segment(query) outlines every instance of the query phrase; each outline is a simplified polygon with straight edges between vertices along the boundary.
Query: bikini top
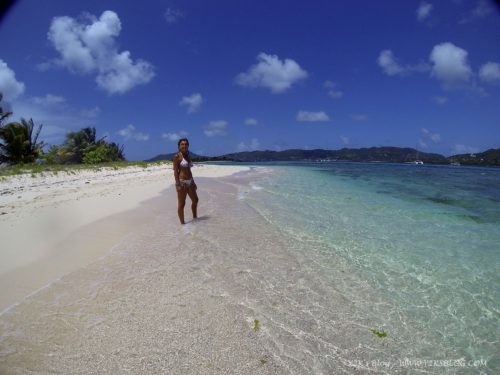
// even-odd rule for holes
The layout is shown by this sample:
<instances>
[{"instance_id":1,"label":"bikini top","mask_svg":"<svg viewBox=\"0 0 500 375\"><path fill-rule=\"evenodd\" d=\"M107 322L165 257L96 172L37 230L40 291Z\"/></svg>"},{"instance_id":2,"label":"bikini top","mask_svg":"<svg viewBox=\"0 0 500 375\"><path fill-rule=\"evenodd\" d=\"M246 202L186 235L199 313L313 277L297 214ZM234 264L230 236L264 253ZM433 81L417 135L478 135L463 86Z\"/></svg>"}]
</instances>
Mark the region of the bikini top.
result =
<instances>
[{"instance_id":1,"label":"bikini top","mask_svg":"<svg viewBox=\"0 0 500 375\"><path fill-rule=\"evenodd\" d=\"M188 162L184 157L180 163L180 166L185 168L189 167L192 167L192 162Z\"/></svg>"}]
</instances>

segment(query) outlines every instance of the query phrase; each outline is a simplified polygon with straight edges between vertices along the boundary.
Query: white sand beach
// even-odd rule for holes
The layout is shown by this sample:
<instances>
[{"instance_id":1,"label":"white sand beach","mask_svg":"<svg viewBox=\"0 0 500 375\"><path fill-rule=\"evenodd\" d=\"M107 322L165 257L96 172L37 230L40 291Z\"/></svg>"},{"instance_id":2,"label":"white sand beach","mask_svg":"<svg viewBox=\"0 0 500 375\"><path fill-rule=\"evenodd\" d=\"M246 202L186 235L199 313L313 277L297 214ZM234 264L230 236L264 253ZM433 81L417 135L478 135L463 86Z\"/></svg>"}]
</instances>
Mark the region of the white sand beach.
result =
<instances>
[{"instance_id":1,"label":"white sand beach","mask_svg":"<svg viewBox=\"0 0 500 375\"><path fill-rule=\"evenodd\" d=\"M169 209L172 216L176 215L176 199L174 195L160 201L151 203L151 199L160 197L174 182L170 163L146 167L130 167L121 169L103 168L97 171L88 170L31 175L27 174L5 177L0 183L0 236L2 243L0 254L0 284L2 288L0 295L0 312L54 280L87 264L104 255L128 234L147 224L159 211ZM220 177L247 170L248 167L196 164L193 171L195 177ZM190 212L188 203L185 211L189 218Z\"/></svg>"}]
</instances>

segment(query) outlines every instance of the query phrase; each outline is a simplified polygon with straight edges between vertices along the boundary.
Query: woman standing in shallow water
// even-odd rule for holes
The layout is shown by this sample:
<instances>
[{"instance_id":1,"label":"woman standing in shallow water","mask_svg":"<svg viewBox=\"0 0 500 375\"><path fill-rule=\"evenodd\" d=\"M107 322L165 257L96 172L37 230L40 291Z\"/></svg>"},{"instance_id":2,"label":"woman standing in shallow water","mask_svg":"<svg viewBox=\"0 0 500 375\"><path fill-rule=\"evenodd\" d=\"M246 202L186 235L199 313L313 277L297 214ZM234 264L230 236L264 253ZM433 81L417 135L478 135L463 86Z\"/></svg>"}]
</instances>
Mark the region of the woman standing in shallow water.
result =
<instances>
[{"instance_id":1,"label":"woman standing in shallow water","mask_svg":"<svg viewBox=\"0 0 500 375\"><path fill-rule=\"evenodd\" d=\"M184 217L184 210L186 198L188 194L192 202L191 206L193 215L193 219L197 218L197 203L198 205L197 187L194 181L191 171L193 164L190 158L188 149L189 147L189 142L187 138L183 138L178 141L178 146L179 152L173 157L173 167L178 199L178 214L181 224L185 224Z\"/></svg>"}]
</instances>

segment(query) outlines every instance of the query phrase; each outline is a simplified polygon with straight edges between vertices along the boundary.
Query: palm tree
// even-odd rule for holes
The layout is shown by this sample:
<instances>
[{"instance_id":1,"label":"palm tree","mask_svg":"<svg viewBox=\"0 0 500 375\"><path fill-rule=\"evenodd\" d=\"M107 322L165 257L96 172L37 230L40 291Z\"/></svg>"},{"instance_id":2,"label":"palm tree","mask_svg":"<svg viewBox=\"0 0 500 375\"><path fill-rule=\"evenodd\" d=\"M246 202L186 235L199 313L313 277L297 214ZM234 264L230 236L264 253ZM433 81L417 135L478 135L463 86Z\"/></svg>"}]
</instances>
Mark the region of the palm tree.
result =
<instances>
[{"instance_id":1,"label":"palm tree","mask_svg":"<svg viewBox=\"0 0 500 375\"><path fill-rule=\"evenodd\" d=\"M11 113L13 112L9 112L11 111L4 112L3 107L0 107L0 126L3 125L4 120L13 114ZM3 98L3 94L1 92L0 94L0 102L1 102Z\"/></svg>"},{"instance_id":2,"label":"palm tree","mask_svg":"<svg viewBox=\"0 0 500 375\"><path fill-rule=\"evenodd\" d=\"M107 144L107 148L108 152L107 151L109 161L118 161L125 160L124 151L124 147L123 145L121 146L114 142L110 142L112 143Z\"/></svg>"},{"instance_id":3,"label":"palm tree","mask_svg":"<svg viewBox=\"0 0 500 375\"><path fill-rule=\"evenodd\" d=\"M96 150L101 145L105 144L104 137L96 141L96 131L95 127L92 128L88 127L87 128L83 128L79 131L75 132L70 132L66 134L66 140L62 148L65 161L72 163L82 163L84 156L89 152Z\"/></svg>"},{"instance_id":4,"label":"palm tree","mask_svg":"<svg viewBox=\"0 0 500 375\"><path fill-rule=\"evenodd\" d=\"M32 119L28 121L22 118L20 123L18 122L12 122L0 127L0 162L4 162L12 164L34 162L40 154L43 146L43 142L37 143L38 137L42 128L41 124L39 125L37 130L34 132L35 125Z\"/></svg>"}]
</instances>

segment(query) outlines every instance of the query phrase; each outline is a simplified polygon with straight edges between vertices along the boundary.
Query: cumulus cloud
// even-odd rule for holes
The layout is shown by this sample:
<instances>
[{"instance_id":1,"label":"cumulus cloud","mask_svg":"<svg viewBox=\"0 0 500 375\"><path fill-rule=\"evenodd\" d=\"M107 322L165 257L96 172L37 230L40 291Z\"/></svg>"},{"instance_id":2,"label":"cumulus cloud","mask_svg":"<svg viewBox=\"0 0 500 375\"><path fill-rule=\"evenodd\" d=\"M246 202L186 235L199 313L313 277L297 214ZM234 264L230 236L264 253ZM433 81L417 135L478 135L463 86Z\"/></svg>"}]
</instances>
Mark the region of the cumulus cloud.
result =
<instances>
[{"instance_id":1,"label":"cumulus cloud","mask_svg":"<svg viewBox=\"0 0 500 375\"><path fill-rule=\"evenodd\" d=\"M209 137L220 136L224 136L228 133L226 133L226 129L228 124L226 121L222 120L215 120L217 121L212 121L207 125L204 128L204 134Z\"/></svg>"},{"instance_id":2,"label":"cumulus cloud","mask_svg":"<svg viewBox=\"0 0 500 375\"><path fill-rule=\"evenodd\" d=\"M472 74L472 70L467 59L468 53L467 51L448 42L435 45L429 57L432 63L431 76L441 81L444 88L452 88L462 86L470 81Z\"/></svg>"},{"instance_id":3,"label":"cumulus cloud","mask_svg":"<svg viewBox=\"0 0 500 375\"><path fill-rule=\"evenodd\" d=\"M179 9L168 7L170 8L167 8L164 14L164 17L167 23L170 24L176 23L179 20L184 17L184 15Z\"/></svg>"},{"instance_id":4,"label":"cumulus cloud","mask_svg":"<svg viewBox=\"0 0 500 375\"><path fill-rule=\"evenodd\" d=\"M49 94L47 94L43 97L34 97L33 99L34 103L45 106L51 106L61 104L66 102L65 98L61 96Z\"/></svg>"},{"instance_id":5,"label":"cumulus cloud","mask_svg":"<svg viewBox=\"0 0 500 375\"><path fill-rule=\"evenodd\" d=\"M128 140L143 141L147 141L149 138L149 134L144 134L140 132L136 132L135 130L136 130L135 126L131 124L130 124L125 128L121 129L116 133L119 135L126 141Z\"/></svg>"},{"instance_id":6,"label":"cumulus cloud","mask_svg":"<svg viewBox=\"0 0 500 375\"><path fill-rule=\"evenodd\" d=\"M178 131L180 132L168 133L162 133L161 137L162 139L166 139L173 142L177 142L178 140L187 136L188 134L187 132L183 131Z\"/></svg>"},{"instance_id":7,"label":"cumulus cloud","mask_svg":"<svg viewBox=\"0 0 500 375\"><path fill-rule=\"evenodd\" d=\"M489 62L481 66L479 73L479 78L483 81L489 83L500 83L500 64L493 62Z\"/></svg>"},{"instance_id":8,"label":"cumulus cloud","mask_svg":"<svg viewBox=\"0 0 500 375\"><path fill-rule=\"evenodd\" d=\"M303 122L321 122L330 121L329 117L326 113L322 111L316 112L303 111L299 111L296 116L296 121Z\"/></svg>"},{"instance_id":9,"label":"cumulus cloud","mask_svg":"<svg viewBox=\"0 0 500 375\"><path fill-rule=\"evenodd\" d=\"M250 67L246 73L241 73L235 78L235 82L239 85L247 87L262 87L270 89L272 93L282 93L289 89L292 85L301 80L307 78L308 73L300 67L298 63L291 59L280 60L277 55L269 55L261 52L257 57L258 63Z\"/></svg>"},{"instance_id":10,"label":"cumulus cloud","mask_svg":"<svg viewBox=\"0 0 500 375\"><path fill-rule=\"evenodd\" d=\"M344 93L338 88L338 84L334 82L330 81L325 81L323 86L327 89L327 92L329 96L336 99L344 96Z\"/></svg>"},{"instance_id":11,"label":"cumulus cloud","mask_svg":"<svg viewBox=\"0 0 500 375\"><path fill-rule=\"evenodd\" d=\"M433 5L424 1L422 1L419 6L417 10L417 20L421 22L428 18L433 8Z\"/></svg>"},{"instance_id":12,"label":"cumulus cloud","mask_svg":"<svg viewBox=\"0 0 500 375\"><path fill-rule=\"evenodd\" d=\"M401 65L397 60L394 54L390 49L381 51L377 60L378 65L381 67L385 74L390 76L399 75L404 75L413 72L424 72L429 70L429 66L425 63L422 62L414 65Z\"/></svg>"},{"instance_id":13,"label":"cumulus cloud","mask_svg":"<svg viewBox=\"0 0 500 375\"><path fill-rule=\"evenodd\" d=\"M183 97L179 104L183 106L187 106L188 108L187 112L190 113L196 112L200 107L203 102L203 98L202 98L201 94L197 93L191 94L193 95Z\"/></svg>"},{"instance_id":14,"label":"cumulus cloud","mask_svg":"<svg viewBox=\"0 0 500 375\"><path fill-rule=\"evenodd\" d=\"M254 126L260 125L257 119L253 118L246 118L245 121L245 125Z\"/></svg>"},{"instance_id":15,"label":"cumulus cloud","mask_svg":"<svg viewBox=\"0 0 500 375\"><path fill-rule=\"evenodd\" d=\"M25 85L23 82L17 81L14 70L10 69L6 62L0 59L0 91L3 95L5 101L11 101L15 99L23 93L25 89Z\"/></svg>"},{"instance_id":16,"label":"cumulus cloud","mask_svg":"<svg viewBox=\"0 0 500 375\"><path fill-rule=\"evenodd\" d=\"M52 21L48 34L48 39L59 53L61 58L55 63L74 73L96 75L95 81L99 87L111 94L122 94L139 85L148 83L155 75L153 66L149 63L140 59L133 61L129 51L119 52L115 40L121 31L121 21L116 13L108 10L103 12L99 19L92 15L88 15L84 18L77 20L67 16L55 17Z\"/></svg>"},{"instance_id":17,"label":"cumulus cloud","mask_svg":"<svg viewBox=\"0 0 500 375\"><path fill-rule=\"evenodd\" d=\"M242 152L243 151L254 151L258 149L260 145L260 143L257 138L251 138L253 139L249 142L251 143L245 144L244 142L240 142L237 146L238 151Z\"/></svg>"},{"instance_id":18,"label":"cumulus cloud","mask_svg":"<svg viewBox=\"0 0 500 375\"><path fill-rule=\"evenodd\" d=\"M342 142L343 145L348 145L350 143L350 139L348 137L344 136L340 136L340 138Z\"/></svg>"}]
</instances>

